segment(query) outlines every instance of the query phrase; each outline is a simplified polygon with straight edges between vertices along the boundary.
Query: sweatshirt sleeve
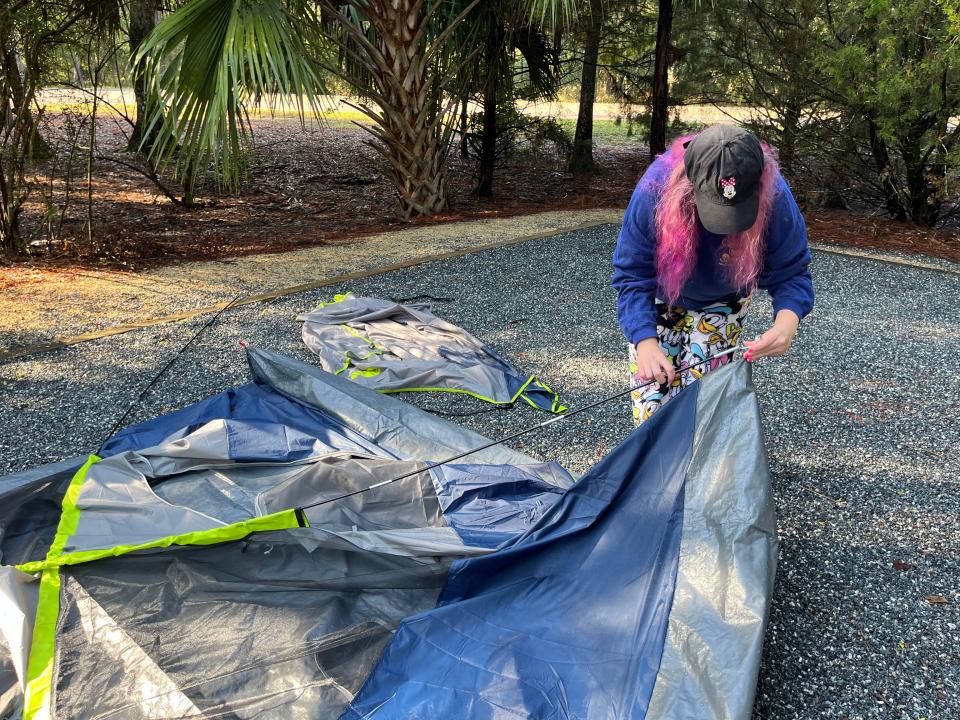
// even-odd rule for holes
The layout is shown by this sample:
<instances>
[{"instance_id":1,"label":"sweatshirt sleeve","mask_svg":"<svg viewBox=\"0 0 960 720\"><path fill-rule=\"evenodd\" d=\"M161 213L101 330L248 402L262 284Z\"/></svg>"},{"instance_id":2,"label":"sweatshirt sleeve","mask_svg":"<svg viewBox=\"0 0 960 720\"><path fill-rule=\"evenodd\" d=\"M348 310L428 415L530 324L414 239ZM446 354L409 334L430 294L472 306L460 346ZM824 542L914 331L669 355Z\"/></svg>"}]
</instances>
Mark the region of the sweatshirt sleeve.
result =
<instances>
[{"instance_id":1,"label":"sweatshirt sleeve","mask_svg":"<svg viewBox=\"0 0 960 720\"><path fill-rule=\"evenodd\" d=\"M619 234L613 259L612 285L617 292L617 305L619 322L626 338L632 345L644 339L657 336L657 320L655 306L655 297L657 285L655 265L655 216L656 194L654 185L649 180L650 170L639 182L625 212L623 225Z\"/></svg>"},{"instance_id":2,"label":"sweatshirt sleeve","mask_svg":"<svg viewBox=\"0 0 960 720\"><path fill-rule=\"evenodd\" d=\"M814 290L809 267L811 256L808 246L806 225L801 212L786 182L780 176L778 180L775 202L767 233L767 244L764 268L757 283L771 294L774 315L782 309L792 310L802 319L811 312L814 304Z\"/></svg>"}]
</instances>

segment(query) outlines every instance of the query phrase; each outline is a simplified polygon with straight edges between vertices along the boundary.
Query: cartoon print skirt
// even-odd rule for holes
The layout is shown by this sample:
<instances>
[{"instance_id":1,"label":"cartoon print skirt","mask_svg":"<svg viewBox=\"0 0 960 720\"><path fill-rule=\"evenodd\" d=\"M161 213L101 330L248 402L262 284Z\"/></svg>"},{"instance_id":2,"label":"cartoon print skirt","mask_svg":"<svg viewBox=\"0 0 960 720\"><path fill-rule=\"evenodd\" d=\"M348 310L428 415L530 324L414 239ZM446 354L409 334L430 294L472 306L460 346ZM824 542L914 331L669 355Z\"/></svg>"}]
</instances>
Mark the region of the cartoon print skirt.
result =
<instances>
[{"instance_id":1,"label":"cartoon print skirt","mask_svg":"<svg viewBox=\"0 0 960 720\"><path fill-rule=\"evenodd\" d=\"M661 347L670 359L677 373L671 385L646 385L640 389L641 382L637 378L636 347L631 345L628 350L631 383L636 389L631 394L633 416L637 425L643 422L665 402L706 373L728 362L732 356L714 357L718 354L737 345L743 330L743 321L751 302L751 296L739 300L722 303L699 310L689 310L657 301L656 308L658 319L657 331ZM712 362L689 366L713 358Z\"/></svg>"}]
</instances>

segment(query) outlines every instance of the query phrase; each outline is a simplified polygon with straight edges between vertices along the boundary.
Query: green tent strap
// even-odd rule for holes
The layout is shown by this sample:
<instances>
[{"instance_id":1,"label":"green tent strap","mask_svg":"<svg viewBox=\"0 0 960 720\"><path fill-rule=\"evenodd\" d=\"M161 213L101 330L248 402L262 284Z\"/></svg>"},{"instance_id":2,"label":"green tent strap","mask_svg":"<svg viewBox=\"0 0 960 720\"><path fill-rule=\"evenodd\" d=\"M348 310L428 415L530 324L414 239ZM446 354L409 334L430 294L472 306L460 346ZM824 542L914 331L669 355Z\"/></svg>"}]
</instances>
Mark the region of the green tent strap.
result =
<instances>
[{"instance_id":1,"label":"green tent strap","mask_svg":"<svg viewBox=\"0 0 960 720\"><path fill-rule=\"evenodd\" d=\"M564 414L568 408L559 403L559 396L546 385L537 380L535 376L530 376L522 386L509 401L501 402L489 397L467 390L457 388L435 387L400 388L394 389L382 389L378 391L384 394L395 394L407 392L443 392L464 394L495 405L504 406L512 405L521 398L533 407L539 409L535 403L527 397L525 392L530 385L534 384L550 393L553 397L551 412L557 414Z\"/></svg>"},{"instance_id":2,"label":"green tent strap","mask_svg":"<svg viewBox=\"0 0 960 720\"><path fill-rule=\"evenodd\" d=\"M382 368L369 368L367 369L358 369L353 371L350 376L352 380L358 377L374 377L378 375L382 372Z\"/></svg>"}]
</instances>

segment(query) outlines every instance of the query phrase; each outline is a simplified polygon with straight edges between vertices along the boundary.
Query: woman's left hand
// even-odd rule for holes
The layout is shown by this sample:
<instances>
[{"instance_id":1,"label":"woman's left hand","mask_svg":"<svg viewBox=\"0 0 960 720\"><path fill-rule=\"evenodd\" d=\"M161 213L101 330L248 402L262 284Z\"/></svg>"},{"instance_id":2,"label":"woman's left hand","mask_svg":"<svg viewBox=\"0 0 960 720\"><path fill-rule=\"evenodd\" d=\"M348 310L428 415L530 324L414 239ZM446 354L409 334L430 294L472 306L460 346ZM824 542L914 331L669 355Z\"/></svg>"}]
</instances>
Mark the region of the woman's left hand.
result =
<instances>
[{"instance_id":1,"label":"woman's left hand","mask_svg":"<svg viewBox=\"0 0 960 720\"><path fill-rule=\"evenodd\" d=\"M748 348L744 356L747 361L751 361L764 357L771 357L782 356L789 350L796 335L800 320L799 316L791 310L784 309L779 311L772 327L753 341L746 341L742 344Z\"/></svg>"}]
</instances>

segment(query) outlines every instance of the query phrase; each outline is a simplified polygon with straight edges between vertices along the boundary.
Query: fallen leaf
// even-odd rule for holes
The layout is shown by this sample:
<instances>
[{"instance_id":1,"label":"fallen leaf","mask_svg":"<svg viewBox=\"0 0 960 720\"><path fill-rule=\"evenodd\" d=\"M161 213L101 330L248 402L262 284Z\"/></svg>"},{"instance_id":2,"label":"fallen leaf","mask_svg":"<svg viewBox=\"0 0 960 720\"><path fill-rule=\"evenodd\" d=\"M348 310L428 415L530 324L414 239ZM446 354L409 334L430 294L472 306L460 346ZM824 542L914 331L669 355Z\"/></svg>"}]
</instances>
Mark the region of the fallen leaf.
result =
<instances>
[{"instance_id":1,"label":"fallen leaf","mask_svg":"<svg viewBox=\"0 0 960 720\"><path fill-rule=\"evenodd\" d=\"M901 572L909 570L913 567L911 564L898 560L894 560L892 564L894 569Z\"/></svg>"},{"instance_id":2,"label":"fallen leaf","mask_svg":"<svg viewBox=\"0 0 960 720\"><path fill-rule=\"evenodd\" d=\"M949 604L949 599L944 596L940 595L932 595L925 598L929 604L934 605Z\"/></svg>"}]
</instances>

